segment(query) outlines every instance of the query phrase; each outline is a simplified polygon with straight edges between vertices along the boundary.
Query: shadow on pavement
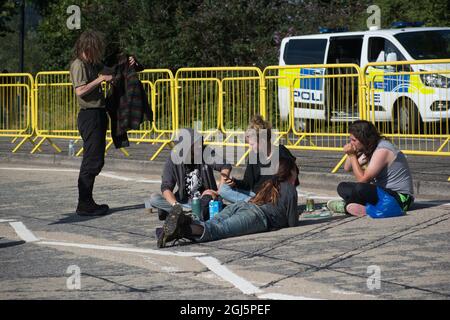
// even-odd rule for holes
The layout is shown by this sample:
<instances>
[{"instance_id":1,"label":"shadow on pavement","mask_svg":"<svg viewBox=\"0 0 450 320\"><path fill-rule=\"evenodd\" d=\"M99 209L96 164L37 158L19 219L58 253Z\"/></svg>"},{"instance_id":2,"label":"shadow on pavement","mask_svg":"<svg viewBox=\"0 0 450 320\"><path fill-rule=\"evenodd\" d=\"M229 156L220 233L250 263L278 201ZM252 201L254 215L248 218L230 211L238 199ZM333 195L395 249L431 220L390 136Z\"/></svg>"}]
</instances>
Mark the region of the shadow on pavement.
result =
<instances>
[{"instance_id":1,"label":"shadow on pavement","mask_svg":"<svg viewBox=\"0 0 450 320\"><path fill-rule=\"evenodd\" d=\"M450 200L432 200L430 201L422 201L414 202L412 206L408 212L414 211L422 209L430 208L439 206L450 202Z\"/></svg>"},{"instance_id":2,"label":"shadow on pavement","mask_svg":"<svg viewBox=\"0 0 450 320\"><path fill-rule=\"evenodd\" d=\"M134 205L112 208L111 207L107 215L101 216L91 216L93 217L85 216L80 216L78 215L74 212L67 214L65 214L65 217L55 222L49 224L49 225L53 225L69 223L83 222L92 220L108 216L118 212L121 212L131 210L144 209L146 205L142 204L137 204L139 205Z\"/></svg>"},{"instance_id":3,"label":"shadow on pavement","mask_svg":"<svg viewBox=\"0 0 450 320\"><path fill-rule=\"evenodd\" d=\"M299 221L299 225L297 226L311 225L323 223L326 223L334 221L341 220L348 218L357 218L349 215L342 215L340 216L335 216L323 218L307 219L300 219Z\"/></svg>"},{"instance_id":4,"label":"shadow on pavement","mask_svg":"<svg viewBox=\"0 0 450 320\"><path fill-rule=\"evenodd\" d=\"M27 242L23 241L9 241L11 242L0 243L0 249L11 247L24 244Z\"/></svg>"}]
</instances>

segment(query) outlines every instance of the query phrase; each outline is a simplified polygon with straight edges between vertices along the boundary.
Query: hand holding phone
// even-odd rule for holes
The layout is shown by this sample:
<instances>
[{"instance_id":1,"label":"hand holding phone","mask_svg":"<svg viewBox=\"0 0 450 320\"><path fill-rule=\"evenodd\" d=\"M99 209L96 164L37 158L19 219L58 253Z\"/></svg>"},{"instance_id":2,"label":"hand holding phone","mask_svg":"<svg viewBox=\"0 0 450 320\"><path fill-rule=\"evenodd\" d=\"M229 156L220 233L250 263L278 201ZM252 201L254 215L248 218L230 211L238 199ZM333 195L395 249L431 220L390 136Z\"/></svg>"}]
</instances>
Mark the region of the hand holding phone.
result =
<instances>
[{"instance_id":1,"label":"hand holding phone","mask_svg":"<svg viewBox=\"0 0 450 320\"><path fill-rule=\"evenodd\" d=\"M222 173L220 173L222 177L223 177L227 180L230 180L230 176L226 174L221 172Z\"/></svg>"},{"instance_id":2,"label":"hand holding phone","mask_svg":"<svg viewBox=\"0 0 450 320\"><path fill-rule=\"evenodd\" d=\"M234 179L228 175L224 173L220 173L223 178L225 179L225 183L230 186L234 186L235 184Z\"/></svg>"}]
</instances>

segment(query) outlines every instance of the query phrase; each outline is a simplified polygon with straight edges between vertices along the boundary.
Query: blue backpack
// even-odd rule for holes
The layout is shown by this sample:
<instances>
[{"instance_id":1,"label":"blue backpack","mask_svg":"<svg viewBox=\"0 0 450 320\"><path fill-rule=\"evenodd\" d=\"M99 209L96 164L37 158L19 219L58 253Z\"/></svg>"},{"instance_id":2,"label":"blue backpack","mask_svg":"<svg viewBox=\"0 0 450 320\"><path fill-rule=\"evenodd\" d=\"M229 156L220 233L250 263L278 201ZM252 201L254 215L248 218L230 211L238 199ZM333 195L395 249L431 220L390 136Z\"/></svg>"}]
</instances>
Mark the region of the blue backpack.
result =
<instances>
[{"instance_id":1,"label":"blue backpack","mask_svg":"<svg viewBox=\"0 0 450 320\"><path fill-rule=\"evenodd\" d=\"M400 206L396 199L381 188L377 187L378 202L374 205L368 204L366 206L366 212L368 216L375 219L380 218L385 218L396 217L404 215L405 213Z\"/></svg>"}]
</instances>

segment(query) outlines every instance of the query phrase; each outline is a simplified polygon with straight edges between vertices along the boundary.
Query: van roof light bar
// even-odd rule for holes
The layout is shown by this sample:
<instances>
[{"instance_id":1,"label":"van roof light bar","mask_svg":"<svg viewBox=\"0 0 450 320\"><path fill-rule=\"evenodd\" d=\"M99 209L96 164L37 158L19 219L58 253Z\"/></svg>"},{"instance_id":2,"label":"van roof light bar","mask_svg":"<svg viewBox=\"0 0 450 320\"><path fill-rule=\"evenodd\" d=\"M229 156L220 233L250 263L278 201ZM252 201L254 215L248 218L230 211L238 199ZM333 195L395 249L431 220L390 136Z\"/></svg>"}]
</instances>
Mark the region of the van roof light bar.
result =
<instances>
[{"instance_id":1,"label":"van roof light bar","mask_svg":"<svg viewBox=\"0 0 450 320\"><path fill-rule=\"evenodd\" d=\"M322 33L332 33L347 32L349 31L348 27L329 28L326 27L319 27L319 32Z\"/></svg>"},{"instance_id":2,"label":"van roof light bar","mask_svg":"<svg viewBox=\"0 0 450 320\"><path fill-rule=\"evenodd\" d=\"M411 22L400 21L392 23L391 27L394 28L398 28L415 27L422 27L425 23L421 21Z\"/></svg>"}]
</instances>

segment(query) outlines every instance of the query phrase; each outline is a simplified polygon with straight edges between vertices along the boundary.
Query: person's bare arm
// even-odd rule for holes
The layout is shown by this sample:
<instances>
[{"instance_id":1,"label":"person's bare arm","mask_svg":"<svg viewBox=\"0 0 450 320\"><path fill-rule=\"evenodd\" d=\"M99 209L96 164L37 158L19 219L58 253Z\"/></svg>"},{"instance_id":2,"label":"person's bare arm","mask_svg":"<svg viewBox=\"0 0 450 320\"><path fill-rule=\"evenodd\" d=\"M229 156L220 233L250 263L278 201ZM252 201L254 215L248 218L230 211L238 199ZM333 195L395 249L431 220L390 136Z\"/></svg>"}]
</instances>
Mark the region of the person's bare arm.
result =
<instances>
[{"instance_id":1,"label":"person's bare arm","mask_svg":"<svg viewBox=\"0 0 450 320\"><path fill-rule=\"evenodd\" d=\"M177 201L175 197L175 196L172 191L168 190L165 190L162 195L163 195L164 198L172 205L174 205Z\"/></svg>"},{"instance_id":2,"label":"person's bare arm","mask_svg":"<svg viewBox=\"0 0 450 320\"><path fill-rule=\"evenodd\" d=\"M344 169L346 172L350 172L352 170L351 161L349 157L348 158L348 154L344 164Z\"/></svg>"},{"instance_id":3,"label":"person's bare arm","mask_svg":"<svg viewBox=\"0 0 450 320\"><path fill-rule=\"evenodd\" d=\"M354 174L357 181L358 182L366 183L369 182L378 175L381 171L391 160L392 152L386 149L379 149L374 152L366 170L364 170L358 160L356 154L349 154L349 157Z\"/></svg>"},{"instance_id":4,"label":"person's bare arm","mask_svg":"<svg viewBox=\"0 0 450 320\"><path fill-rule=\"evenodd\" d=\"M76 95L81 97L89 93L99 86L104 81L109 81L113 78L112 77L111 75L100 75L99 77L87 84L77 87L75 90Z\"/></svg>"},{"instance_id":5,"label":"person's bare arm","mask_svg":"<svg viewBox=\"0 0 450 320\"><path fill-rule=\"evenodd\" d=\"M352 147L350 143L348 144L346 144L343 149L347 156L346 160L344 164L344 169L347 173L348 172L352 171L352 167L351 160L349 156L350 152L351 153L356 155L356 150ZM358 157L358 161L361 167L367 164L367 160L365 155L363 154L362 154Z\"/></svg>"}]
</instances>

